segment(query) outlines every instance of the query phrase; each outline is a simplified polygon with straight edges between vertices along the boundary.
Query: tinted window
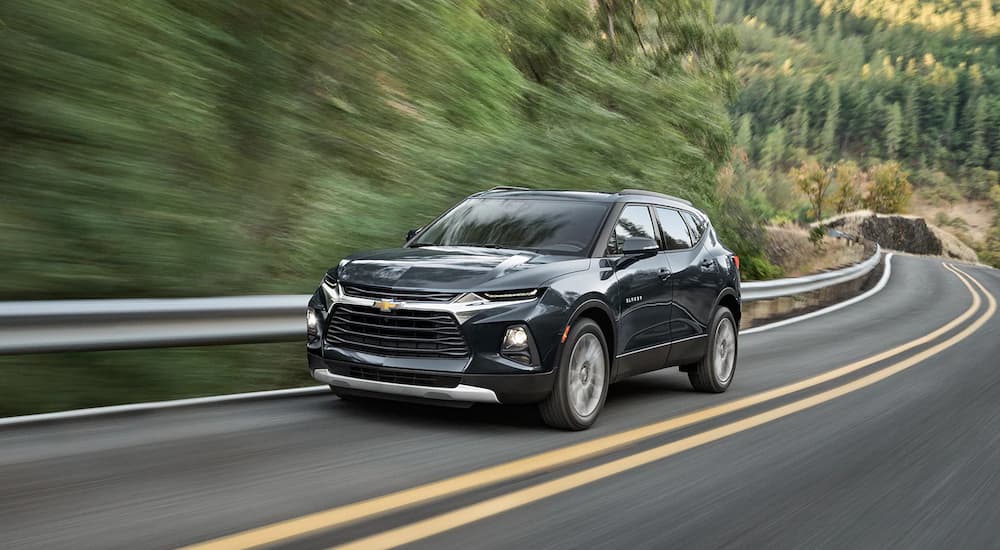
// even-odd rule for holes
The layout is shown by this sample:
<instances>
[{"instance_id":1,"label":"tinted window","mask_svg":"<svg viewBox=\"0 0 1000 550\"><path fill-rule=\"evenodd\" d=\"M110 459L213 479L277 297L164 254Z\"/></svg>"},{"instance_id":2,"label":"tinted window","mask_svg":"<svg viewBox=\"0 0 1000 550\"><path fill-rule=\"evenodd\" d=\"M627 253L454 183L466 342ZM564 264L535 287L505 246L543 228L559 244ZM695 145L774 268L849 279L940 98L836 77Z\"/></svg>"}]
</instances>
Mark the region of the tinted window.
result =
<instances>
[{"instance_id":1,"label":"tinted window","mask_svg":"<svg viewBox=\"0 0 1000 550\"><path fill-rule=\"evenodd\" d=\"M587 253L606 215L609 204L567 200L477 198L466 200L424 230L412 246L481 246L497 248L523 249L555 254L582 255Z\"/></svg>"},{"instance_id":2,"label":"tinted window","mask_svg":"<svg viewBox=\"0 0 1000 550\"><path fill-rule=\"evenodd\" d=\"M666 208L656 208L657 215L665 243L665 248L669 250L674 250L690 248L692 245L692 240L687 225L678 211Z\"/></svg>"},{"instance_id":3,"label":"tinted window","mask_svg":"<svg viewBox=\"0 0 1000 550\"><path fill-rule=\"evenodd\" d=\"M691 213L684 211L681 213L690 229L693 240L695 242L699 241L707 226L707 222L700 216L691 214Z\"/></svg>"},{"instance_id":4,"label":"tinted window","mask_svg":"<svg viewBox=\"0 0 1000 550\"><path fill-rule=\"evenodd\" d=\"M655 239L654 227L647 206L631 205L624 208L615 227L608 244L607 254L611 255L622 254L625 240L630 237L643 237Z\"/></svg>"}]
</instances>

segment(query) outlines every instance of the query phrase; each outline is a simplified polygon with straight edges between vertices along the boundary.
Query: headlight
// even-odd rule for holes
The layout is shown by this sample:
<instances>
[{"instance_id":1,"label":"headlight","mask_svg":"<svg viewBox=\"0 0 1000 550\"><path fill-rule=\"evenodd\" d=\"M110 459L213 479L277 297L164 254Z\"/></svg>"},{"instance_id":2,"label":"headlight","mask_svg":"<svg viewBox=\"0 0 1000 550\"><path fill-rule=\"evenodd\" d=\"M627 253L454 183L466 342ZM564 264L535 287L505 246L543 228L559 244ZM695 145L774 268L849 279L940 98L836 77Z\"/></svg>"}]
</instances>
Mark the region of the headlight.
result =
<instances>
[{"instance_id":1,"label":"headlight","mask_svg":"<svg viewBox=\"0 0 1000 550\"><path fill-rule=\"evenodd\" d=\"M529 336L526 326L520 325L515 325L507 328L501 346L501 355L509 359L528 365L532 364Z\"/></svg>"},{"instance_id":2,"label":"headlight","mask_svg":"<svg viewBox=\"0 0 1000 550\"><path fill-rule=\"evenodd\" d=\"M319 328L319 318L316 312L313 308L307 308L306 319L307 336L311 338L318 336Z\"/></svg>"},{"instance_id":3,"label":"headlight","mask_svg":"<svg viewBox=\"0 0 1000 550\"><path fill-rule=\"evenodd\" d=\"M537 297L540 293L539 289L530 289L526 290L503 291L497 292L481 292L479 295L491 301L523 300Z\"/></svg>"},{"instance_id":4,"label":"headlight","mask_svg":"<svg viewBox=\"0 0 1000 550\"><path fill-rule=\"evenodd\" d=\"M474 306L478 306L494 302L516 302L530 300L534 299L542 295L544 289L529 289L527 290L497 291L469 292L462 295L452 303Z\"/></svg>"},{"instance_id":5,"label":"headlight","mask_svg":"<svg viewBox=\"0 0 1000 550\"><path fill-rule=\"evenodd\" d=\"M336 286L341 275L341 270L350 262L346 259L340 261L336 267L331 269L325 274L324 279L324 283L334 286Z\"/></svg>"}]
</instances>

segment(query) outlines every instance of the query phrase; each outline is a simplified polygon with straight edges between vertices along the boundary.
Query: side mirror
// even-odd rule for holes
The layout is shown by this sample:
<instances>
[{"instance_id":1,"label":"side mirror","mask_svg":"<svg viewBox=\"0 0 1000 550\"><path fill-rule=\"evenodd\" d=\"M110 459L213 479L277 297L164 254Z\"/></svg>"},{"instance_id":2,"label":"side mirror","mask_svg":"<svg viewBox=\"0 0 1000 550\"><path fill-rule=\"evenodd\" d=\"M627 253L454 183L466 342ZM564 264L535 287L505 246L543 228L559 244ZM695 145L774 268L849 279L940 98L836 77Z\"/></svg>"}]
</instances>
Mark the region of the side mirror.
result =
<instances>
[{"instance_id":1,"label":"side mirror","mask_svg":"<svg viewBox=\"0 0 1000 550\"><path fill-rule=\"evenodd\" d=\"M406 241L408 242L418 235L420 233L421 229L409 229L406 235Z\"/></svg>"},{"instance_id":2,"label":"side mirror","mask_svg":"<svg viewBox=\"0 0 1000 550\"><path fill-rule=\"evenodd\" d=\"M654 239L646 237L630 237L625 239L623 246L623 252L626 257L649 257L655 255L658 251L659 247Z\"/></svg>"}]
</instances>

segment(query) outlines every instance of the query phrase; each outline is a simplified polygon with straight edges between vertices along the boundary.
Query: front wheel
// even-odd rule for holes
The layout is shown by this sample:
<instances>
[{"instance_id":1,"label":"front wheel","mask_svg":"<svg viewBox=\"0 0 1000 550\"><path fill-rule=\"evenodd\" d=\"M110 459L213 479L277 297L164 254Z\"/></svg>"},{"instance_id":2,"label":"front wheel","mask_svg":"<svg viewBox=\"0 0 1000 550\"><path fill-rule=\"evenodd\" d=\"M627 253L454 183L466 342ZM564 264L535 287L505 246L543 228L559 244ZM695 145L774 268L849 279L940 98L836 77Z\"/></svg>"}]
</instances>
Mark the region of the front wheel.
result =
<instances>
[{"instance_id":1,"label":"front wheel","mask_svg":"<svg viewBox=\"0 0 1000 550\"><path fill-rule=\"evenodd\" d=\"M549 397L539 405L541 416L547 425L557 428L571 430L582 430L592 426L605 402L610 380L610 362L605 337L599 326L594 321L584 318L573 325L567 338L558 369L555 384Z\"/></svg>"},{"instance_id":2,"label":"front wheel","mask_svg":"<svg viewBox=\"0 0 1000 550\"><path fill-rule=\"evenodd\" d=\"M690 382L695 389L702 392L717 393L725 392L731 384L736 366L738 335L734 318L730 310L725 307L721 307L716 311L709 329L709 342L705 355L699 362L692 365L687 369Z\"/></svg>"}]
</instances>

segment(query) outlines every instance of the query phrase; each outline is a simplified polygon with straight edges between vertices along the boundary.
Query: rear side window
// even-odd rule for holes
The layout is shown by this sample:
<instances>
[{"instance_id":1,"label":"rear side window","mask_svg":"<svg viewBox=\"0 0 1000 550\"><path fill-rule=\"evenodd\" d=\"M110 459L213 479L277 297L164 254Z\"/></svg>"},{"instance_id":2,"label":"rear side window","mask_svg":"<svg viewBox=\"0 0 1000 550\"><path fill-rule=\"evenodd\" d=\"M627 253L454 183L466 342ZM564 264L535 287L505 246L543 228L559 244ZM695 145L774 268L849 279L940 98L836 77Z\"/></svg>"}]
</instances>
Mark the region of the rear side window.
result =
<instances>
[{"instance_id":1,"label":"rear side window","mask_svg":"<svg viewBox=\"0 0 1000 550\"><path fill-rule=\"evenodd\" d=\"M612 255L622 254L625 239L632 237L643 237L656 240L654 226L647 207L639 205L629 205L623 209L608 243L607 254Z\"/></svg>"},{"instance_id":2,"label":"rear side window","mask_svg":"<svg viewBox=\"0 0 1000 550\"><path fill-rule=\"evenodd\" d=\"M663 234L665 248L668 250L678 250L692 247L692 239L687 225L679 212L673 209L665 208L657 208L656 210L661 230Z\"/></svg>"},{"instance_id":3,"label":"rear side window","mask_svg":"<svg viewBox=\"0 0 1000 550\"><path fill-rule=\"evenodd\" d=\"M681 214L690 229L693 242L698 242L701 238L707 228L707 221L700 216L691 214L691 213L684 211Z\"/></svg>"}]
</instances>

